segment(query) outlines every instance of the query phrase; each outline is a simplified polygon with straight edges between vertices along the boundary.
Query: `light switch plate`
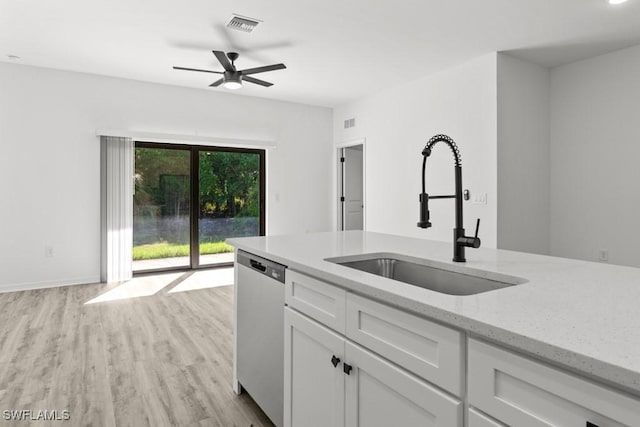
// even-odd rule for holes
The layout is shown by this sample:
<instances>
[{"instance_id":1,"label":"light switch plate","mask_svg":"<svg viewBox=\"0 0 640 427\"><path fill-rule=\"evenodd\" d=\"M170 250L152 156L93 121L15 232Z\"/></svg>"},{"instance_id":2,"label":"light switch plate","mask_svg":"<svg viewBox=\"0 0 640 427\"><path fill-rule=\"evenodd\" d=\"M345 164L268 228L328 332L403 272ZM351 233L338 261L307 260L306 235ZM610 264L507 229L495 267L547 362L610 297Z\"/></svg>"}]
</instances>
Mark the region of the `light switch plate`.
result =
<instances>
[{"instance_id":1,"label":"light switch plate","mask_svg":"<svg viewBox=\"0 0 640 427\"><path fill-rule=\"evenodd\" d=\"M487 193L473 193L472 200L472 204L485 205L487 204Z\"/></svg>"}]
</instances>

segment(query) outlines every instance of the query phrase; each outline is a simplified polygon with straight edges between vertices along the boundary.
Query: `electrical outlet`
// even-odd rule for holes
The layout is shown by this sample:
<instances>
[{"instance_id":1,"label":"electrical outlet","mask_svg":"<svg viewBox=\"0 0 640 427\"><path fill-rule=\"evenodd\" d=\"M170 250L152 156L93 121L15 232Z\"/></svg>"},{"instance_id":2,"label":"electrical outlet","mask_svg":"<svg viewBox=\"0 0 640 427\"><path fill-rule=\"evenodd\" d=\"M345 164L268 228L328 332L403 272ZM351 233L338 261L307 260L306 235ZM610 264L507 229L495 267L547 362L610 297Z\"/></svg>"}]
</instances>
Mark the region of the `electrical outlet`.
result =
<instances>
[{"instance_id":1,"label":"electrical outlet","mask_svg":"<svg viewBox=\"0 0 640 427\"><path fill-rule=\"evenodd\" d=\"M487 203L487 193L475 193L472 197L472 203L475 204L482 205L486 205Z\"/></svg>"},{"instance_id":2,"label":"electrical outlet","mask_svg":"<svg viewBox=\"0 0 640 427\"><path fill-rule=\"evenodd\" d=\"M609 253L608 249L599 249L598 252L598 261L606 263L609 262Z\"/></svg>"},{"instance_id":3,"label":"electrical outlet","mask_svg":"<svg viewBox=\"0 0 640 427\"><path fill-rule=\"evenodd\" d=\"M45 247L45 257L46 257L50 258L54 256L54 250L53 246L47 245Z\"/></svg>"}]
</instances>

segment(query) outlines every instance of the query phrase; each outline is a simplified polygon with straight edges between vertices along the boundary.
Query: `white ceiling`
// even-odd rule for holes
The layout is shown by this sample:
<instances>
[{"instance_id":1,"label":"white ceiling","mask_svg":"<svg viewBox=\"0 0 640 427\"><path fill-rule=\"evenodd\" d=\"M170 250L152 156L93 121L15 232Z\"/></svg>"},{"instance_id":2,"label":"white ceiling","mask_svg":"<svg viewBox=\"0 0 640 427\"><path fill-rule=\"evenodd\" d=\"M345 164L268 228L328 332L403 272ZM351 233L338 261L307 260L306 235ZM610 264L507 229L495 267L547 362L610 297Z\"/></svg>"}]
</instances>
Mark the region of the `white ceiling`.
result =
<instances>
[{"instance_id":1,"label":"white ceiling","mask_svg":"<svg viewBox=\"0 0 640 427\"><path fill-rule=\"evenodd\" d=\"M172 65L220 70L211 50L237 50L242 54L237 64L241 69L284 61L288 69L255 76L275 83L269 88L245 84L238 94L328 106L335 106L375 92L389 86L403 83L492 51L508 51L518 56L552 66L640 43L640 0L631 0L626 4L611 6L604 0L197 0L0 0L0 61L8 61L7 54L19 55L23 64L86 72L215 91L227 91L222 88L207 88L216 75L172 70ZM251 34L226 29L224 25L232 12L264 20Z\"/></svg>"}]
</instances>

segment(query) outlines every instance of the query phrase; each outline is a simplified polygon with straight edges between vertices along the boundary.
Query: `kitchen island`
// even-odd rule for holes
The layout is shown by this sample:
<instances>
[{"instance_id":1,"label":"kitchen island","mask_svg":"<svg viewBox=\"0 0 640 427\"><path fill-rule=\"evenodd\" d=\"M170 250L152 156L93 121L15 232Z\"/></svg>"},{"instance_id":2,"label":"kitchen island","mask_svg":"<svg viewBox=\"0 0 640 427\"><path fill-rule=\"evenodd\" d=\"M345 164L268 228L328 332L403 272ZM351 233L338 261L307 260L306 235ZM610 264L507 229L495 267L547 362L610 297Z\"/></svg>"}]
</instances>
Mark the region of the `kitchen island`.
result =
<instances>
[{"instance_id":1,"label":"kitchen island","mask_svg":"<svg viewBox=\"0 0 640 427\"><path fill-rule=\"evenodd\" d=\"M580 387L601 386L603 390L612 391L605 399L627 399L623 406L631 408L628 417L640 417L640 309L640 269L508 251L482 248L468 252L466 264L451 262L452 247L449 243L359 231L285 236L241 238L227 240L237 248L288 266L287 272L331 285L356 298L363 298L421 319L432 321L435 327L444 326L460 333L463 338L460 351L462 362L460 385L450 386L434 383L460 399L462 411L476 406L466 398L467 391L472 392L476 381L470 377L473 371L464 362L475 346L481 354L488 345L506 353L542 369L538 376L567 374L570 384L574 377L585 382ZM460 296L444 294L346 267L326 260L330 258L374 253L403 255L427 260L438 268L470 275L489 277L496 275L523 279L520 284L473 295ZM496 388L502 387L506 390L520 384L522 393L547 388L544 384L514 383L511 375L493 379ZM558 400L573 401L568 407L586 405L592 400L603 400L601 396L592 395L584 400L572 397ZM489 414L491 420L499 419L509 424L500 414ZM603 425L626 425L618 420ZM330 330L341 334L345 333L337 327ZM599 420L610 420L604 416Z\"/></svg>"}]
</instances>

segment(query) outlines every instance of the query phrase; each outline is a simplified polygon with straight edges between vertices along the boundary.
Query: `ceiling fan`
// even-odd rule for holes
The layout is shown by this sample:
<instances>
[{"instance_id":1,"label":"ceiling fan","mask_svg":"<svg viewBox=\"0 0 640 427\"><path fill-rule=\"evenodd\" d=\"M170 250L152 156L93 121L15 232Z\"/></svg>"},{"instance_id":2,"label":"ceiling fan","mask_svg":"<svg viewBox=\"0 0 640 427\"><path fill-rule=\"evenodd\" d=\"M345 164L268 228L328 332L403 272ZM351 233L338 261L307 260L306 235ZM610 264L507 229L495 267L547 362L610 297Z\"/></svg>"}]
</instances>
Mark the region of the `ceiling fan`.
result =
<instances>
[{"instance_id":1,"label":"ceiling fan","mask_svg":"<svg viewBox=\"0 0 640 427\"><path fill-rule=\"evenodd\" d=\"M218 74L222 74L223 77L208 86L213 87L217 87L221 85L228 89L238 89L242 87L242 82L244 81L268 87L274 84L249 76L251 75L276 70L284 69L287 67L283 63L259 67L241 70L237 70L234 63L238 59L239 54L235 52L229 52L225 54L225 52L213 50L213 53L221 64L225 72L181 67L174 66L173 69L180 70L203 72Z\"/></svg>"}]
</instances>

